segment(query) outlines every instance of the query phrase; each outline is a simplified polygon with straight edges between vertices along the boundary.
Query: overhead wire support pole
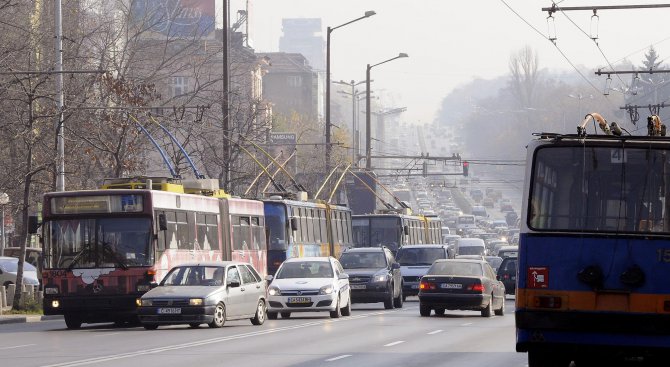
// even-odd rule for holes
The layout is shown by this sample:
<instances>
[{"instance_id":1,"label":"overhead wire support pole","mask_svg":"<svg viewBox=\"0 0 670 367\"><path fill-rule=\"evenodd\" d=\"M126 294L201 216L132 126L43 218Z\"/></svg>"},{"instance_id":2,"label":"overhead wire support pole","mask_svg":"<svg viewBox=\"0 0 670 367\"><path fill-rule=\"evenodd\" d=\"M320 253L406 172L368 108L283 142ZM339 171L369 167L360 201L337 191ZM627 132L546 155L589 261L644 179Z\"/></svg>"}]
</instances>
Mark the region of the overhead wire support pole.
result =
<instances>
[{"instance_id":1,"label":"overhead wire support pole","mask_svg":"<svg viewBox=\"0 0 670 367\"><path fill-rule=\"evenodd\" d=\"M56 191L65 191L64 181L65 177L64 146L64 125L63 114L64 102L63 79L62 69L63 67L62 26L62 5L61 0L54 0L55 26L55 56L56 62L54 71L58 72L56 80L57 105L58 119L56 126L57 144L57 166Z\"/></svg>"},{"instance_id":2,"label":"overhead wire support pole","mask_svg":"<svg viewBox=\"0 0 670 367\"><path fill-rule=\"evenodd\" d=\"M542 11L554 12L561 11L582 11L605 10L616 10L637 9L670 8L670 4L659 4L637 5L623 5L601 6L586 6L568 7L556 6L555 4L550 7L542 8Z\"/></svg>"},{"instance_id":3,"label":"overhead wire support pole","mask_svg":"<svg viewBox=\"0 0 670 367\"><path fill-rule=\"evenodd\" d=\"M623 70L615 71L617 70L609 71L602 71L602 69L598 69L595 73L595 75L602 76L600 75L625 74L659 74L670 73L670 70L655 70L651 69L647 70Z\"/></svg>"}]
</instances>

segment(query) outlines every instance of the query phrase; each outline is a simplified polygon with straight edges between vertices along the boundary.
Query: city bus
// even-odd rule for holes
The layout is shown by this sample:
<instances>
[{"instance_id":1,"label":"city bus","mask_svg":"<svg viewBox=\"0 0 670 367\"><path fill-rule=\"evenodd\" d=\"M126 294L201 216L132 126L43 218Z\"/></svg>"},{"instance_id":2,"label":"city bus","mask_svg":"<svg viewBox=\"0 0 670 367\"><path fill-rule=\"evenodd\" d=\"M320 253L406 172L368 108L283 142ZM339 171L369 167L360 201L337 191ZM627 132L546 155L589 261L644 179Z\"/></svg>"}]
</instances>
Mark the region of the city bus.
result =
<instances>
[{"instance_id":1,"label":"city bus","mask_svg":"<svg viewBox=\"0 0 670 367\"><path fill-rule=\"evenodd\" d=\"M232 260L251 263L264 277L267 264L267 254L263 205L261 201L231 198L216 186L215 180L185 181L155 178L144 182L122 179L112 181L99 190L53 192L44 194L42 234L45 266L42 272L44 291L43 307L45 315L63 315L68 329L78 329L82 323L113 322L119 325L136 322L136 306L140 296L157 284L172 267L188 261L209 261Z\"/></svg>"},{"instance_id":2,"label":"city bus","mask_svg":"<svg viewBox=\"0 0 670 367\"><path fill-rule=\"evenodd\" d=\"M569 135L541 134L528 145L518 259L516 305L516 350L528 353L528 366L567 366L573 361L577 365L618 365L622 360L642 362L654 366L665 365L670 344L670 217L670 158L670 138L658 136Z\"/></svg>"},{"instance_id":3,"label":"city bus","mask_svg":"<svg viewBox=\"0 0 670 367\"><path fill-rule=\"evenodd\" d=\"M267 262L268 266L267 270L268 274L274 274L283 261L289 258L311 256L332 256L337 258L345 249L352 246L352 217L350 209L343 206L324 203L307 201L306 198L298 198L290 199L275 195L263 200L264 204L266 227L268 241Z\"/></svg>"},{"instance_id":4,"label":"city bus","mask_svg":"<svg viewBox=\"0 0 670 367\"><path fill-rule=\"evenodd\" d=\"M354 247L370 247L385 246L395 253L401 247L406 245L423 244L442 244L442 225L441 221L438 217L420 216L412 215L406 210L386 210L380 211L376 214L354 215L352 219Z\"/></svg>"}]
</instances>

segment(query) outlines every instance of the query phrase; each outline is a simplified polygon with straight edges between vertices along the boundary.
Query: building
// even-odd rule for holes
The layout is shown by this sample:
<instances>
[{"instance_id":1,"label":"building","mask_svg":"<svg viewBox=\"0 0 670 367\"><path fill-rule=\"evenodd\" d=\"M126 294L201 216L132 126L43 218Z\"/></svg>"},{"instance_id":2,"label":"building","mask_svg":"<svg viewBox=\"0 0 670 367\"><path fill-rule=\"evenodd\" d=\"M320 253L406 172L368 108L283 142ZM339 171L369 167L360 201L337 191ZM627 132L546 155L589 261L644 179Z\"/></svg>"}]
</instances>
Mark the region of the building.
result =
<instances>
[{"instance_id":1,"label":"building","mask_svg":"<svg viewBox=\"0 0 670 367\"><path fill-rule=\"evenodd\" d=\"M309 63L315 70L320 71L325 70L325 42L321 35L322 29L322 23L320 18L284 18L282 21L283 36L279 39L279 51L287 53L299 53L305 56Z\"/></svg>"}]
</instances>

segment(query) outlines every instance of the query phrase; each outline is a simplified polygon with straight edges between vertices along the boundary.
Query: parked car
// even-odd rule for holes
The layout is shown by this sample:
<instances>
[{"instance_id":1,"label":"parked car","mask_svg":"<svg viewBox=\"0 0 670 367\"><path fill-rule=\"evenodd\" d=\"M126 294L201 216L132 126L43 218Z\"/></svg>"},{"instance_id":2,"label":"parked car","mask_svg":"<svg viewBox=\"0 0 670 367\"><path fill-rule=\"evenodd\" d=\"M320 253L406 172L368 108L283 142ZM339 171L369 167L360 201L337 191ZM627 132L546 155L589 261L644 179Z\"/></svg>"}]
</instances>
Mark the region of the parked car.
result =
<instances>
[{"instance_id":1,"label":"parked car","mask_svg":"<svg viewBox=\"0 0 670 367\"><path fill-rule=\"evenodd\" d=\"M508 257L503 260L498 270L497 274L497 278L505 284L506 294L515 295L516 284L517 262L517 257Z\"/></svg>"},{"instance_id":2,"label":"parked car","mask_svg":"<svg viewBox=\"0 0 670 367\"><path fill-rule=\"evenodd\" d=\"M277 271L276 276L268 275L266 279L271 282L268 288L268 299L269 303L268 318L275 319L279 313L283 318L289 318L292 312L304 312L329 311L331 319L351 315L351 291L348 277L339 261L331 257L304 257L288 259L284 261Z\"/></svg>"},{"instance_id":3,"label":"parked car","mask_svg":"<svg viewBox=\"0 0 670 367\"><path fill-rule=\"evenodd\" d=\"M422 279L420 284L419 299L420 303L419 308L421 316L429 316L434 309L436 315L442 315L447 310L475 310L480 311L483 317L490 317L493 313L502 316L505 310L505 288L503 283L497 279L495 274L489 264L483 260L448 259L444 260L437 260Z\"/></svg>"},{"instance_id":4,"label":"parked car","mask_svg":"<svg viewBox=\"0 0 670 367\"><path fill-rule=\"evenodd\" d=\"M403 279L401 273L401 266L397 263L393 253L386 247L370 247L368 248L355 248L344 251L339 260L348 276L351 290L352 303L367 303L384 302L385 309L401 308L403 304Z\"/></svg>"},{"instance_id":5,"label":"parked car","mask_svg":"<svg viewBox=\"0 0 670 367\"><path fill-rule=\"evenodd\" d=\"M212 328L221 328L227 320L248 319L255 325L263 324L266 317L266 283L251 264L227 261L225 262L209 262L189 263L172 268L157 287L144 294L141 298L138 313L140 321L147 330L157 329L159 325L176 324L187 324L194 328L205 322Z\"/></svg>"},{"instance_id":6,"label":"parked car","mask_svg":"<svg viewBox=\"0 0 670 367\"><path fill-rule=\"evenodd\" d=\"M400 271L402 275L403 283L403 299L409 296L413 296L418 295L420 280L426 273L435 260L450 258L449 245L442 245L425 244L417 245L405 246L399 249L396 258L400 265Z\"/></svg>"},{"instance_id":7,"label":"parked car","mask_svg":"<svg viewBox=\"0 0 670 367\"><path fill-rule=\"evenodd\" d=\"M15 284L17 279L18 263L18 258L12 257L0 257L0 284L6 287L12 284ZM23 284L30 285L39 285L39 279L37 273L37 269L29 263L24 262L23 277Z\"/></svg>"},{"instance_id":8,"label":"parked car","mask_svg":"<svg viewBox=\"0 0 670 367\"><path fill-rule=\"evenodd\" d=\"M26 248L25 261L29 263L36 268L41 269L42 249L40 248L35 248L30 247ZM18 258L20 253L20 247L5 247L4 250L4 256Z\"/></svg>"}]
</instances>

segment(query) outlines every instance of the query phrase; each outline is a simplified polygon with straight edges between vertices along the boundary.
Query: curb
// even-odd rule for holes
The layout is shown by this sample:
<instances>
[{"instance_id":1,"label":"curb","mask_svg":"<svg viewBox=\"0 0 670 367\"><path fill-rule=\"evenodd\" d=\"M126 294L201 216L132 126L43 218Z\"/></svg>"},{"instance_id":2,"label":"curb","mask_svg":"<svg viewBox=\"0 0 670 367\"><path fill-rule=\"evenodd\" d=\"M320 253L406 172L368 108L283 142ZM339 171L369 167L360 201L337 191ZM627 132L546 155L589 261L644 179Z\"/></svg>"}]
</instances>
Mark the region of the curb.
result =
<instances>
[{"instance_id":1,"label":"curb","mask_svg":"<svg viewBox=\"0 0 670 367\"><path fill-rule=\"evenodd\" d=\"M0 318L0 325L5 324L28 323L44 321L57 320L62 320L64 316L60 315L2 315Z\"/></svg>"}]
</instances>

